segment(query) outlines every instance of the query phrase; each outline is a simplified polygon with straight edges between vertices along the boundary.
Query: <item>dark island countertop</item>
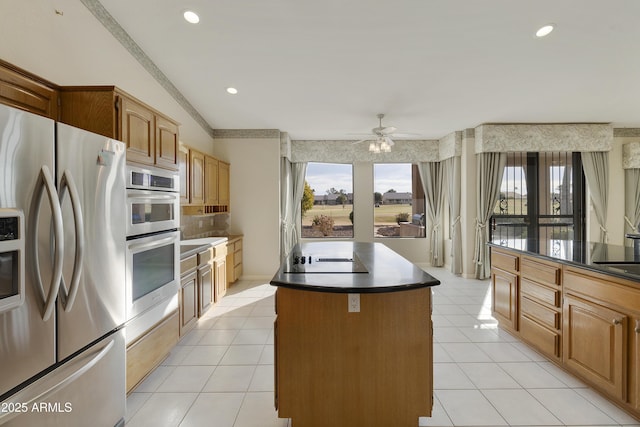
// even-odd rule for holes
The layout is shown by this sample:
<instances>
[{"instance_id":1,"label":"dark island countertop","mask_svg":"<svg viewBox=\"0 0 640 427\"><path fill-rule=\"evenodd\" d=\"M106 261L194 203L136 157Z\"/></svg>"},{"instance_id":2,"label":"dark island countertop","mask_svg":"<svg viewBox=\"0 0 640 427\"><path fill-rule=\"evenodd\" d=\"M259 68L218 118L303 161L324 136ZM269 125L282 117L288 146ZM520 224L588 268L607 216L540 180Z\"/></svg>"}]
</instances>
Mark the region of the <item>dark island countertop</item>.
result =
<instances>
[{"instance_id":1,"label":"dark island countertop","mask_svg":"<svg viewBox=\"0 0 640 427\"><path fill-rule=\"evenodd\" d=\"M271 281L271 285L303 290L338 293L368 293L400 291L439 285L440 281L433 277L405 258L381 243L353 242L305 242L295 246Z\"/></svg>"},{"instance_id":2,"label":"dark island countertop","mask_svg":"<svg viewBox=\"0 0 640 427\"><path fill-rule=\"evenodd\" d=\"M518 239L489 242L489 246L514 250L526 254L545 259L588 269L593 271L640 282L640 256L634 253L634 248L620 245L574 240L539 239Z\"/></svg>"}]
</instances>

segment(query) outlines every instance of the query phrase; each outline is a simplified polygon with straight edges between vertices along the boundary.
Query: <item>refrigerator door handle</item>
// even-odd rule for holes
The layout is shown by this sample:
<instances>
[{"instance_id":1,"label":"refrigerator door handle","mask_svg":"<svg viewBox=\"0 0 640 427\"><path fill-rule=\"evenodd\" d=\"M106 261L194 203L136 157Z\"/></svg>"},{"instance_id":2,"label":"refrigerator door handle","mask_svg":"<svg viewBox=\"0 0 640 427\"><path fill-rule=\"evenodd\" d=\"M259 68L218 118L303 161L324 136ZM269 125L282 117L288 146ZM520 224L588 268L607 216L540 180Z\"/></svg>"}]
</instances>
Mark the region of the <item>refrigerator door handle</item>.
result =
<instances>
[{"instance_id":1,"label":"refrigerator door handle","mask_svg":"<svg viewBox=\"0 0 640 427\"><path fill-rule=\"evenodd\" d=\"M58 291L62 275L64 245L62 213L58 199L52 175L48 167L45 164L41 169L33 196L31 205L29 223L33 238L30 250L33 258L35 273L35 277L39 292L44 302L44 309L42 315L44 321L48 321L53 312ZM54 238L53 261L53 268L48 295L46 297L43 285L38 252L38 218L44 190L46 191L52 213L52 218Z\"/></svg>"},{"instance_id":2,"label":"refrigerator door handle","mask_svg":"<svg viewBox=\"0 0 640 427\"><path fill-rule=\"evenodd\" d=\"M59 187L59 202L61 206L68 188L74 218L75 230L75 253L73 270L68 292L64 280L64 275L61 279L61 299L65 312L69 312L72 308L80 285L80 280L85 251L84 222L79 195L72 175L69 170L65 170L62 175Z\"/></svg>"},{"instance_id":3,"label":"refrigerator door handle","mask_svg":"<svg viewBox=\"0 0 640 427\"><path fill-rule=\"evenodd\" d=\"M54 370L52 374L46 376L21 390L2 402L10 407L23 408L30 409L41 402L46 402L48 398L74 381L83 375L88 371L107 355L114 345L113 339L102 348L96 349L78 359L66 364L62 370ZM21 413L20 411L0 411L0 425L7 422Z\"/></svg>"}]
</instances>

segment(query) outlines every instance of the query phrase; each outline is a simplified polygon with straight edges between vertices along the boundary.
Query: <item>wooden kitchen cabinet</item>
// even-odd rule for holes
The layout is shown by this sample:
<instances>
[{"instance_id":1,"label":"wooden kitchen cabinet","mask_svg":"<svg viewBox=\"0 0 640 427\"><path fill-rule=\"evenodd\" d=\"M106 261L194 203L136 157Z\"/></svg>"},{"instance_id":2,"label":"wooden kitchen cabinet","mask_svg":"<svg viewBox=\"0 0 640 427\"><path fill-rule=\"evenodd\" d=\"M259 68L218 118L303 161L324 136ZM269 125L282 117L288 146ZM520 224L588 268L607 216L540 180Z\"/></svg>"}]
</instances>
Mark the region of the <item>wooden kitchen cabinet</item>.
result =
<instances>
[{"instance_id":1,"label":"wooden kitchen cabinet","mask_svg":"<svg viewBox=\"0 0 640 427\"><path fill-rule=\"evenodd\" d=\"M626 374L627 330L628 320L627 316L598 304L575 297L566 295L564 303L564 329L564 351L563 362L567 368L575 372L609 394L619 399L626 399Z\"/></svg>"},{"instance_id":2,"label":"wooden kitchen cabinet","mask_svg":"<svg viewBox=\"0 0 640 427\"><path fill-rule=\"evenodd\" d=\"M522 338L549 357L559 361L562 354L561 311L562 292L561 285L561 268L559 264L526 256L522 256L520 260L521 271L519 293L519 331Z\"/></svg>"},{"instance_id":3,"label":"wooden kitchen cabinet","mask_svg":"<svg viewBox=\"0 0 640 427\"><path fill-rule=\"evenodd\" d=\"M204 154L198 151L191 149L190 152L190 192L189 203L192 205L204 205L205 197L205 158Z\"/></svg>"},{"instance_id":4,"label":"wooden kitchen cabinet","mask_svg":"<svg viewBox=\"0 0 640 427\"><path fill-rule=\"evenodd\" d=\"M633 341L634 343L632 347L633 353L630 372L633 374L631 382L632 386L631 391L631 397L630 401L636 411L640 412L640 318L636 317L633 322L634 326L633 333Z\"/></svg>"},{"instance_id":5,"label":"wooden kitchen cabinet","mask_svg":"<svg viewBox=\"0 0 640 427\"><path fill-rule=\"evenodd\" d=\"M218 201L219 205L228 206L230 205L230 164L219 160L218 169Z\"/></svg>"},{"instance_id":6,"label":"wooden kitchen cabinet","mask_svg":"<svg viewBox=\"0 0 640 427\"><path fill-rule=\"evenodd\" d=\"M178 157L179 172L180 188L180 204L185 205L189 203L190 192L190 187L189 185L190 181L189 177L190 169L190 155L189 150L185 145L180 144L179 148Z\"/></svg>"},{"instance_id":7,"label":"wooden kitchen cabinet","mask_svg":"<svg viewBox=\"0 0 640 427\"><path fill-rule=\"evenodd\" d=\"M198 284L198 317L201 317L211 306L215 301L214 275L212 263L212 249L210 248L198 253L198 268L197 272Z\"/></svg>"},{"instance_id":8,"label":"wooden kitchen cabinet","mask_svg":"<svg viewBox=\"0 0 640 427\"><path fill-rule=\"evenodd\" d=\"M243 241L242 236L230 236L227 245L227 258L226 262L227 266L227 280L230 285L237 281L242 276L243 268Z\"/></svg>"},{"instance_id":9,"label":"wooden kitchen cabinet","mask_svg":"<svg viewBox=\"0 0 640 427\"><path fill-rule=\"evenodd\" d=\"M179 314L180 323L179 328L180 336L184 335L195 326L198 316L198 286L197 265L198 267L197 255L192 255L181 260L180 264L181 268L181 286L179 296Z\"/></svg>"},{"instance_id":10,"label":"wooden kitchen cabinet","mask_svg":"<svg viewBox=\"0 0 640 427\"><path fill-rule=\"evenodd\" d=\"M17 67L0 60L0 103L16 108L20 109L55 120L58 120L58 109L59 93L56 85Z\"/></svg>"},{"instance_id":11,"label":"wooden kitchen cabinet","mask_svg":"<svg viewBox=\"0 0 640 427\"><path fill-rule=\"evenodd\" d=\"M228 252L227 249L227 244L216 245L213 249L214 255L213 263L214 277L215 301L218 301L226 294L228 286L226 261Z\"/></svg>"},{"instance_id":12,"label":"wooden kitchen cabinet","mask_svg":"<svg viewBox=\"0 0 640 427\"><path fill-rule=\"evenodd\" d=\"M178 170L179 136L178 123L114 86L68 86L60 88L60 121L92 132L123 141L127 147L127 161L146 166L155 166L176 171Z\"/></svg>"},{"instance_id":13,"label":"wooden kitchen cabinet","mask_svg":"<svg viewBox=\"0 0 640 427\"><path fill-rule=\"evenodd\" d=\"M188 183L184 191L188 196L181 197L181 203L183 207L183 214L192 215L223 213L229 212L230 194L230 164L182 144L178 155L179 161L180 176L188 177Z\"/></svg>"},{"instance_id":14,"label":"wooden kitchen cabinet","mask_svg":"<svg viewBox=\"0 0 640 427\"><path fill-rule=\"evenodd\" d=\"M500 325L509 330L518 331L518 317L519 279L518 275L519 263L519 257L491 248L491 275L492 297L492 315L499 321Z\"/></svg>"},{"instance_id":15,"label":"wooden kitchen cabinet","mask_svg":"<svg viewBox=\"0 0 640 427\"><path fill-rule=\"evenodd\" d=\"M211 156L205 155L204 164L204 178L205 198L204 204L212 206L215 205L219 205L218 192L218 169L219 161L215 158Z\"/></svg>"}]
</instances>

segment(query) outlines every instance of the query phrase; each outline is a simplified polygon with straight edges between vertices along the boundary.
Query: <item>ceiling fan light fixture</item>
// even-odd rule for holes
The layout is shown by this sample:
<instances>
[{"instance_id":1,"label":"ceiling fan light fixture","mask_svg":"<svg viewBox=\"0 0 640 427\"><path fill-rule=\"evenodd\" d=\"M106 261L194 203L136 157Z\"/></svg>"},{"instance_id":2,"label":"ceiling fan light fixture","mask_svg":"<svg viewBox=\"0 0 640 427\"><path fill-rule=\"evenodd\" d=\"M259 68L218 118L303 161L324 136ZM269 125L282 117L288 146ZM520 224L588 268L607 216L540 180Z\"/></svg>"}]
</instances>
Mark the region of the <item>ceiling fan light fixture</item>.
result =
<instances>
[{"instance_id":1,"label":"ceiling fan light fixture","mask_svg":"<svg viewBox=\"0 0 640 427\"><path fill-rule=\"evenodd\" d=\"M548 35L554 30L555 26L554 24L550 23L543 26L536 31L536 37L540 38L544 37Z\"/></svg>"},{"instance_id":2,"label":"ceiling fan light fixture","mask_svg":"<svg viewBox=\"0 0 640 427\"><path fill-rule=\"evenodd\" d=\"M183 12L183 16L186 21L192 24L196 24L199 23L200 19L197 13L194 12L190 10L187 10Z\"/></svg>"}]
</instances>

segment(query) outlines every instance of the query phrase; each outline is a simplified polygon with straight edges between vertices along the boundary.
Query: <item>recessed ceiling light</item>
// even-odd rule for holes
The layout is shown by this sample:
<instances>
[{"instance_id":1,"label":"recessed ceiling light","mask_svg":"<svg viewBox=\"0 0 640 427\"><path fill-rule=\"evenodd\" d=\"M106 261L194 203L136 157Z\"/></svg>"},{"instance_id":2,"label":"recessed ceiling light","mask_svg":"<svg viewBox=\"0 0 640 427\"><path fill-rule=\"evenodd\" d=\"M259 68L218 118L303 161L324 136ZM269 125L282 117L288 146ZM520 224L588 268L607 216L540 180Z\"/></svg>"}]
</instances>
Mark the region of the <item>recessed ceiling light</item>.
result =
<instances>
[{"instance_id":1,"label":"recessed ceiling light","mask_svg":"<svg viewBox=\"0 0 640 427\"><path fill-rule=\"evenodd\" d=\"M551 33L554 29L554 24L547 24L542 27L536 31L536 36L540 38L546 36Z\"/></svg>"},{"instance_id":2,"label":"recessed ceiling light","mask_svg":"<svg viewBox=\"0 0 640 427\"><path fill-rule=\"evenodd\" d=\"M198 15L194 12L190 10L188 10L183 13L184 19L188 22L192 24L196 24L199 23L200 19Z\"/></svg>"},{"instance_id":3,"label":"recessed ceiling light","mask_svg":"<svg viewBox=\"0 0 640 427\"><path fill-rule=\"evenodd\" d=\"M227 87L229 88L226 88L227 93L232 94L234 95L238 93L238 90L236 88L232 87Z\"/></svg>"}]
</instances>

